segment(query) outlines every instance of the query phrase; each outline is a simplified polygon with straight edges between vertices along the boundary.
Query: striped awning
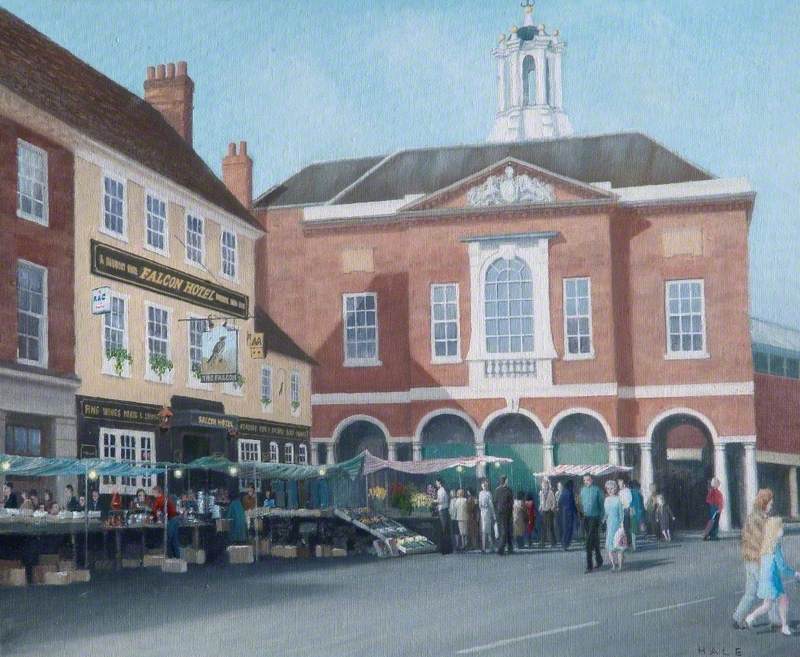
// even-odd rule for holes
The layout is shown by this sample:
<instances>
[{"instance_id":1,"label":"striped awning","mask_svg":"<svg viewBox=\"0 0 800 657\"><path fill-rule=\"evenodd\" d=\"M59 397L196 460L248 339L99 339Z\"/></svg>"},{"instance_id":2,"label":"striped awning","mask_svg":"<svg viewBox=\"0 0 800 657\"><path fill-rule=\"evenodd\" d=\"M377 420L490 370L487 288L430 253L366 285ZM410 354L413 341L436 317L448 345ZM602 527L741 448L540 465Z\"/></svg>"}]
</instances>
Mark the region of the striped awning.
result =
<instances>
[{"instance_id":1,"label":"striped awning","mask_svg":"<svg viewBox=\"0 0 800 657\"><path fill-rule=\"evenodd\" d=\"M468 456L449 458L427 459L416 461L391 461L382 459L373 455L369 451L364 451L364 475L373 473L384 469L388 469L409 474L426 475L457 467L472 468L482 464L505 463L513 463L512 459L508 458L489 456Z\"/></svg>"},{"instance_id":2,"label":"striped awning","mask_svg":"<svg viewBox=\"0 0 800 657\"><path fill-rule=\"evenodd\" d=\"M611 464L585 465L564 464L555 466L546 472L534 473L536 477L580 476L590 475L594 477L600 477L632 472L633 468L628 466L623 466Z\"/></svg>"}]
</instances>

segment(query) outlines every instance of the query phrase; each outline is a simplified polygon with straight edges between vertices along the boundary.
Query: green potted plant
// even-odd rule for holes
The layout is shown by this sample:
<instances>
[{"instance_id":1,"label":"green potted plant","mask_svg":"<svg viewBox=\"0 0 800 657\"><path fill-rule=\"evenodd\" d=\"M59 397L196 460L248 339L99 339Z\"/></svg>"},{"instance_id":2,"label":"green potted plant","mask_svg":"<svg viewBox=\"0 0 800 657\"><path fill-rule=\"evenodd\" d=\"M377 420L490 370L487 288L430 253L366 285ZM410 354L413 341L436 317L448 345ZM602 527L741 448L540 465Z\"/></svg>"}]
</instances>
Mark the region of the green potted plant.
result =
<instances>
[{"instance_id":1,"label":"green potted plant","mask_svg":"<svg viewBox=\"0 0 800 657\"><path fill-rule=\"evenodd\" d=\"M191 367L192 374L193 374L195 378L199 381L200 379L200 375L201 367L199 363L193 363Z\"/></svg>"},{"instance_id":2,"label":"green potted plant","mask_svg":"<svg viewBox=\"0 0 800 657\"><path fill-rule=\"evenodd\" d=\"M238 374L237 372L235 382L234 380L233 385L235 389L239 389L243 388L245 382L245 378L239 373Z\"/></svg>"},{"instance_id":3,"label":"green potted plant","mask_svg":"<svg viewBox=\"0 0 800 657\"><path fill-rule=\"evenodd\" d=\"M261 400L262 405L267 406L268 406L271 404L271 400L272 401L270 397L262 397Z\"/></svg>"},{"instance_id":4,"label":"green potted plant","mask_svg":"<svg viewBox=\"0 0 800 657\"><path fill-rule=\"evenodd\" d=\"M291 407L292 411L296 413L298 410L300 406L300 402L298 401L292 401L291 403Z\"/></svg>"},{"instance_id":5,"label":"green potted plant","mask_svg":"<svg viewBox=\"0 0 800 657\"><path fill-rule=\"evenodd\" d=\"M162 380L165 374L173 370L173 363L164 355L156 353L151 353L149 357L149 364L152 371L158 376L159 380Z\"/></svg>"},{"instance_id":6,"label":"green potted plant","mask_svg":"<svg viewBox=\"0 0 800 657\"><path fill-rule=\"evenodd\" d=\"M132 363L132 357L125 347L114 347L106 350L106 357L112 362L112 366L117 376L122 376L125 365Z\"/></svg>"}]
</instances>

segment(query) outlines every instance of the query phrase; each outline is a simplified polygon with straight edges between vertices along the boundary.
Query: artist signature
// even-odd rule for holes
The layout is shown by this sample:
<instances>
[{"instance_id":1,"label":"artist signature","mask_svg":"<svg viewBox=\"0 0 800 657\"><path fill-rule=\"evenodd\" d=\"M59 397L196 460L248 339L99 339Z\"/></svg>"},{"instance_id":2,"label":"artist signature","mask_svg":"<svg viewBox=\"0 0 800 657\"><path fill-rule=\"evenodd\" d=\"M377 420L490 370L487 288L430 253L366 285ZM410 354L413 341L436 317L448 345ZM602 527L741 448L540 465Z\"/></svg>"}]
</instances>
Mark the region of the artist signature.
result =
<instances>
[{"instance_id":1,"label":"artist signature","mask_svg":"<svg viewBox=\"0 0 800 657\"><path fill-rule=\"evenodd\" d=\"M697 655L724 657L741 657L744 655L742 648L738 647L733 648L721 647L711 647L699 646L697 650Z\"/></svg>"}]
</instances>

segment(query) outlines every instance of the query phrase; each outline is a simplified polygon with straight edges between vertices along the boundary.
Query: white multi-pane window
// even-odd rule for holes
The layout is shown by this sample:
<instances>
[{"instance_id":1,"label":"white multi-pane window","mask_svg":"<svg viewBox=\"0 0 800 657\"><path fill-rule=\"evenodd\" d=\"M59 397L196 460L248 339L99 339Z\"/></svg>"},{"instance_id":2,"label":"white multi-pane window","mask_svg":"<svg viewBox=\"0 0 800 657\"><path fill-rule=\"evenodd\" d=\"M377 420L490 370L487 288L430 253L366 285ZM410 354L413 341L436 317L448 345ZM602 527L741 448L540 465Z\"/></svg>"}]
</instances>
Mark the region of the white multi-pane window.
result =
<instances>
[{"instance_id":1,"label":"white multi-pane window","mask_svg":"<svg viewBox=\"0 0 800 657\"><path fill-rule=\"evenodd\" d=\"M238 459L239 463L257 462L261 462L261 443L259 440L245 439L238 440ZM250 477L239 478L239 482L240 490L245 490L251 484L255 485L257 491L260 487L260 478L256 476L248 476Z\"/></svg>"},{"instance_id":2,"label":"white multi-pane window","mask_svg":"<svg viewBox=\"0 0 800 657\"><path fill-rule=\"evenodd\" d=\"M100 453L102 458L142 465L154 463L153 441L154 437L153 433L114 428L100 428ZM100 493L110 493L115 485L119 483L118 491L122 494L134 494L139 487L149 491L153 484L153 476L103 476L101 482Z\"/></svg>"},{"instance_id":3,"label":"white multi-pane window","mask_svg":"<svg viewBox=\"0 0 800 657\"><path fill-rule=\"evenodd\" d=\"M277 442L269 442L269 461L275 463L279 462L279 447Z\"/></svg>"},{"instance_id":4,"label":"white multi-pane window","mask_svg":"<svg viewBox=\"0 0 800 657\"><path fill-rule=\"evenodd\" d=\"M378 351L377 301L375 293L364 293L360 294L344 294L344 320L345 332L344 336L345 360L345 365L377 365Z\"/></svg>"},{"instance_id":5,"label":"white multi-pane window","mask_svg":"<svg viewBox=\"0 0 800 657\"><path fill-rule=\"evenodd\" d=\"M186 257L187 261L201 265L204 263L204 224L202 218L191 214L186 214Z\"/></svg>"},{"instance_id":6,"label":"white multi-pane window","mask_svg":"<svg viewBox=\"0 0 800 657\"><path fill-rule=\"evenodd\" d=\"M308 464L308 447L304 444L300 444L298 450L298 463L304 465Z\"/></svg>"},{"instance_id":7,"label":"white multi-pane window","mask_svg":"<svg viewBox=\"0 0 800 657\"><path fill-rule=\"evenodd\" d=\"M105 231L120 237L125 236L125 191L123 182L109 176L104 176L103 181L103 227Z\"/></svg>"},{"instance_id":8,"label":"white multi-pane window","mask_svg":"<svg viewBox=\"0 0 800 657\"><path fill-rule=\"evenodd\" d=\"M196 385L200 385L199 376L199 371L202 361L202 337L207 328L207 319L192 318L188 323L189 338L188 342L190 371L189 372L189 381Z\"/></svg>"},{"instance_id":9,"label":"white multi-pane window","mask_svg":"<svg viewBox=\"0 0 800 657\"><path fill-rule=\"evenodd\" d=\"M293 370L290 377L290 403L292 412L296 414L299 413L301 398L301 380L299 371Z\"/></svg>"},{"instance_id":10,"label":"white multi-pane window","mask_svg":"<svg viewBox=\"0 0 800 657\"><path fill-rule=\"evenodd\" d=\"M666 282L667 356L673 357L707 356L706 348L704 296L704 280L681 280Z\"/></svg>"},{"instance_id":11,"label":"white multi-pane window","mask_svg":"<svg viewBox=\"0 0 800 657\"><path fill-rule=\"evenodd\" d=\"M432 345L432 360L442 362L459 360L459 313L458 302L459 292L457 284L432 284L431 289L431 323Z\"/></svg>"},{"instance_id":12,"label":"white multi-pane window","mask_svg":"<svg viewBox=\"0 0 800 657\"><path fill-rule=\"evenodd\" d=\"M237 239L234 233L227 231L222 231L221 240L222 274L230 278L235 278L237 266Z\"/></svg>"},{"instance_id":13,"label":"white multi-pane window","mask_svg":"<svg viewBox=\"0 0 800 657\"><path fill-rule=\"evenodd\" d=\"M31 220L44 225L48 225L48 159L46 151L18 138L17 143L17 215L22 218Z\"/></svg>"},{"instance_id":14,"label":"white multi-pane window","mask_svg":"<svg viewBox=\"0 0 800 657\"><path fill-rule=\"evenodd\" d=\"M169 311L163 308L151 305L147 305L147 353L148 357L147 370L151 378L157 376L152 367L152 359L160 357L168 360L170 353L169 340Z\"/></svg>"},{"instance_id":15,"label":"white multi-pane window","mask_svg":"<svg viewBox=\"0 0 800 657\"><path fill-rule=\"evenodd\" d=\"M268 366L263 366L261 370L260 393L260 397L262 405L262 409L266 411L272 406L273 393L272 388L272 368Z\"/></svg>"},{"instance_id":16,"label":"white multi-pane window","mask_svg":"<svg viewBox=\"0 0 800 657\"><path fill-rule=\"evenodd\" d=\"M589 277L563 279L564 309L565 358L591 358L593 354L591 316L591 286Z\"/></svg>"},{"instance_id":17,"label":"white multi-pane window","mask_svg":"<svg viewBox=\"0 0 800 657\"><path fill-rule=\"evenodd\" d=\"M507 259L501 258L490 264L485 277L485 316L486 350L491 354L529 353L533 351L533 283L531 271L527 264L519 258Z\"/></svg>"},{"instance_id":18,"label":"white multi-pane window","mask_svg":"<svg viewBox=\"0 0 800 657\"><path fill-rule=\"evenodd\" d=\"M17 355L18 361L22 363L47 367L47 270L34 264L18 260L17 269L17 289L18 325Z\"/></svg>"},{"instance_id":19,"label":"white multi-pane window","mask_svg":"<svg viewBox=\"0 0 800 657\"><path fill-rule=\"evenodd\" d=\"M103 316L104 327L103 334L103 348L104 360L103 371L107 373L117 373L114 367L114 362L119 362L123 368L118 375L129 376L129 364L119 350L127 350L128 344L127 323L127 302L125 297L113 295L111 299L111 311Z\"/></svg>"},{"instance_id":20,"label":"white multi-pane window","mask_svg":"<svg viewBox=\"0 0 800 657\"><path fill-rule=\"evenodd\" d=\"M284 463L294 463L294 444L286 442L284 446Z\"/></svg>"},{"instance_id":21,"label":"white multi-pane window","mask_svg":"<svg viewBox=\"0 0 800 657\"><path fill-rule=\"evenodd\" d=\"M167 252L167 228L166 203L162 200L150 194L146 194L146 244L153 249L163 252Z\"/></svg>"}]
</instances>

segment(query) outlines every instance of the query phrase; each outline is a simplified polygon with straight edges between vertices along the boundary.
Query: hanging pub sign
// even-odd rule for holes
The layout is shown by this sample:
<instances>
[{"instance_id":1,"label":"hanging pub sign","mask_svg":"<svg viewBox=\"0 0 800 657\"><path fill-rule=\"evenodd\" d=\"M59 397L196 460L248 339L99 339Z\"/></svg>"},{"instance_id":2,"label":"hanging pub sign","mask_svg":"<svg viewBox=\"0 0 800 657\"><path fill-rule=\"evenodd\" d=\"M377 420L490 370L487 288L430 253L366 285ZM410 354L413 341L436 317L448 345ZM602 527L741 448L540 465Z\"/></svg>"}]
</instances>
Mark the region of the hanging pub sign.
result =
<instances>
[{"instance_id":1,"label":"hanging pub sign","mask_svg":"<svg viewBox=\"0 0 800 657\"><path fill-rule=\"evenodd\" d=\"M225 326L224 324L216 324L211 328L202 333L202 357L198 373L200 381L204 383L234 382L239 380L238 363L238 329Z\"/></svg>"},{"instance_id":2,"label":"hanging pub sign","mask_svg":"<svg viewBox=\"0 0 800 657\"><path fill-rule=\"evenodd\" d=\"M224 313L228 316L247 319L249 311L247 296L214 283L194 276L162 264L107 245L92 239L91 244L91 270L94 274L133 285L200 306Z\"/></svg>"}]
</instances>

